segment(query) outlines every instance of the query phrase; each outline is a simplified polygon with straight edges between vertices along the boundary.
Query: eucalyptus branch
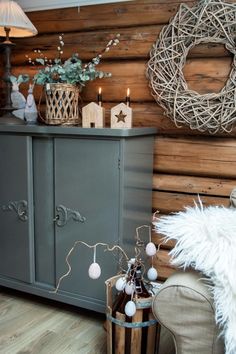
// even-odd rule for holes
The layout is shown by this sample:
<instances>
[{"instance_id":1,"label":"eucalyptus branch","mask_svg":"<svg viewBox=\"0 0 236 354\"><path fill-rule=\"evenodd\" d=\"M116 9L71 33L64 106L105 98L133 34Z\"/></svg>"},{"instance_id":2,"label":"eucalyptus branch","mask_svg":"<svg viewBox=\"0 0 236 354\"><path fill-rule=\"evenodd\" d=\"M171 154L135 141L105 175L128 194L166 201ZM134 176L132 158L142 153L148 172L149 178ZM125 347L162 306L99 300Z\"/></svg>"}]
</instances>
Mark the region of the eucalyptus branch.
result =
<instances>
[{"instance_id":1,"label":"eucalyptus branch","mask_svg":"<svg viewBox=\"0 0 236 354\"><path fill-rule=\"evenodd\" d=\"M57 48L57 56L53 59L48 59L40 49L35 49L34 52L37 56L34 60L33 56L25 55L30 65L34 65L39 64L43 66L34 76L34 80L37 84L42 85L49 83L64 83L77 85L84 86L86 82L111 76L111 73L107 73L99 70L95 67L99 64L104 53L108 52L112 46L116 46L119 42L120 33L118 34L106 44L105 48L93 58L88 63L84 65L79 57L79 53L73 53L70 58L64 61L62 59L63 50L65 45L63 37L64 35L62 34L58 36L59 42Z\"/></svg>"}]
</instances>

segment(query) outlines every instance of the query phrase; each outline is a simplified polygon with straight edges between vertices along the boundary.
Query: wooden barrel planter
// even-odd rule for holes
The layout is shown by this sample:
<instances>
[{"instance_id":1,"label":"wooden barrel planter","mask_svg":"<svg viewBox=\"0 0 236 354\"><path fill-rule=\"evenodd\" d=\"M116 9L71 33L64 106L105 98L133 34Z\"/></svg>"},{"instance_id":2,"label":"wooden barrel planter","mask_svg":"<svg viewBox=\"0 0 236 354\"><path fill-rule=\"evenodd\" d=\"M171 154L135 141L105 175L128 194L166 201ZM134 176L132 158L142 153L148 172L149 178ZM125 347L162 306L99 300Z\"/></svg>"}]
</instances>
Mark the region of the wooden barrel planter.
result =
<instances>
[{"instance_id":1,"label":"wooden barrel planter","mask_svg":"<svg viewBox=\"0 0 236 354\"><path fill-rule=\"evenodd\" d=\"M107 336L107 354L153 354L157 353L159 338L160 327L154 317L152 311L152 297L148 298L139 298L135 300L137 310L134 316L131 318L122 313L116 312L115 315L113 309L114 287L116 282L120 275L108 279L106 282L106 287L107 303L106 310L107 324L106 322Z\"/></svg>"}]
</instances>

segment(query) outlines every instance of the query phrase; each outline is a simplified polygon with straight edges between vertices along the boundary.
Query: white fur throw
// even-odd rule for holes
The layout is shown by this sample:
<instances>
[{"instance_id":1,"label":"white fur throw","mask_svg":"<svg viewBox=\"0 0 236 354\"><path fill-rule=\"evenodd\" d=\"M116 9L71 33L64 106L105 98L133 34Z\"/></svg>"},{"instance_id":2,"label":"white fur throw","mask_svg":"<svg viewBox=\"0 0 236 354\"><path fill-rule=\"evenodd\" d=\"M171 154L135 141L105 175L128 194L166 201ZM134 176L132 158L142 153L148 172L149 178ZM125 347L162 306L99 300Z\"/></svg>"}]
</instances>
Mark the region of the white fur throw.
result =
<instances>
[{"instance_id":1,"label":"white fur throw","mask_svg":"<svg viewBox=\"0 0 236 354\"><path fill-rule=\"evenodd\" d=\"M222 332L224 336L226 354L236 354L236 209L212 206L204 208L200 202L200 206L191 207L187 207L185 211L162 217L154 222L156 231L164 235L166 240L173 239L177 241L176 245L170 253L172 257L172 264L185 268L192 267L202 272L211 279L213 285L212 289L216 311L216 321L222 328Z\"/></svg>"}]
</instances>

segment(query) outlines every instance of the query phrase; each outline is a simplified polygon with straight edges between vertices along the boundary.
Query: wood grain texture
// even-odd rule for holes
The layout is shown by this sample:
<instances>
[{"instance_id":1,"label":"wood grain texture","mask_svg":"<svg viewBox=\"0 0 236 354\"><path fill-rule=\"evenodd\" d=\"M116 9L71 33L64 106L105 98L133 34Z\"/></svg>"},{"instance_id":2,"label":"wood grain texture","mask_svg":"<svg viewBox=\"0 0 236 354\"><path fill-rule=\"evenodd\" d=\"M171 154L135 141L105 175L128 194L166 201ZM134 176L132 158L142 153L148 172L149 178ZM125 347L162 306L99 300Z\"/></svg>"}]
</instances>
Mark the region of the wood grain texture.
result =
<instances>
[{"instance_id":1,"label":"wood grain texture","mask_svg":"<svg viewBox=\"0 0 236 354\"><path fill-rule=\"evenodd\" d=\"M112 77L103 79L102 81L96 80L88 83L81 93L81 96L84 101L94 101L99 86L102 86L103 92L103 97L104 101L122 102L125 98L127 86L131 91L131 102L154 102L149 86L149 83L146 77L146 61L126 60L127 61L103 62L98 69L112 73ZM231 60L230 58L223 58L214 59L206 59L203 64L199 59L192 59L194 62L193 67L195 68L193 73L191 67L193 63L189 61L186 63L185 72L186 80L191 83L191 87L200 93L217 92L224 86L228 76ZM18 66L13 68L13 74L17 76L22 73L28 74L32 78L40 67L36 66ZM34 92L37 100L39 100L39 91L41 91L40 87L36 87ZM26 96L27 85L22 85L22 91ZM208 68L212 68L210 72Z\"/></svg>"},{"instance_id":2,"label":"wood grain texture","mask_svg":"<svg viewBox=\"0 0 236 354\"><path fill-rule=\"evenodd\" d=\"M132 328L131 335L132 352L136 354L141 354L141 350L142 332L142 328ZM137 309L137 310L133 317L132 318L132 322L138 322L138 323L143 321L143 310L141 309Z\"/></svg>"},{"instance_id":3,"label":"wood grain texture","mask_svg":"<svg viewBox=\"0 0 236 354\"><path fill-rule=\"evenodd\" d=\"M232 179L228 179L210 178L190 176L161 174L154 174L153 179L153 190L172 191L186 193L204 194L208 195L228 197L233 189L236 188L236 181Z\"/></svg>"},{"instance_id":4,"label":"wood grain texture","mask_svg":"<svg viewBox=\"0 0 236 354\"><path fill-rule=\"evenodd\" d=\"M236 156L235 151L236 147L236 143L234 139L226 138L198 138L192 139L189 137L172 138L163 136L156 138L154 167L157 172L184 175L188 175L203 176L221 178L227 178L236 179Z\"/></svg>"},{"instance_id":5,"label":"wood grain texture","mask_svg":"<svg viewBox=\"0 0 236 354\"><path fill-rule=\"evenodd\" d=\"M162 27L161 25L153 26L139 26L130 28L130 27L118 29L112 31L105 29L97 31L68 33L64 34L64 43L62 59L68 58L73 53L78 53L80 58L85 61L90 59L104 48L108 41L111 40L116 33L120 33L120 44L112 48L109 52L104 55L103 59L122 59L135 58L135 60L142 58L148 59L150 49L157 37ZM25 54L31 55L32 59L36 58L35 49L39 49L49 58L53 58L57 49L58 37L58 33L45 36L44 34L26 39L16 39L17 46L14 52L12 63L15 65L19 65L26 62ZM225 54L220 50L221 54L223 55L227 55L227 51Z\"/></svg>"},{"instance_id":6,"label":"wood grain texture","mask_svg":"<svg viewBox=\"0 0 236 354\"><path fill-rule=\"evenodd\" d=\"M69 32L97 29L138 26L149 24L166 24L169 20L176 12L182 0L137 0L133 2L114 3L101 5L87 6L81 7L79 13L77 8L72 8L28 13L29 17L40 33L46 33ZM197 2L187 0L184 2L191 6Z\"/></svg>"},{"instance_id":7,"label":"wood grain texture","mask_svg":"<svg viewBox=\"0 0 236 354\"><path fill-rule=\"evenodd\" d=\"M163 235L156 233L157 232L152 232L152 242L154 242L158 247L160 244L161 248L161 249L165 249L169 250L173 248L175 245L175 241L173 240L169 240L168 242L162 243L164 242L163 239Z\"/></svg>"},{"instance_id":8,"label":"wood grain texture","mask_svg":"<svg viewBox=\"0 0 236 354\"><path fill-rule=\"evenodd\" d=\"M91 128L92 126L96 128L103 128L105 124L105 111L103 107L99 105L95 102L92 102L87 105L83 107L82 112L82 127L87 128Z\"/></svg>"},{"instance_id":9,"label":"wood grain texture","mask_svg":"<svg viewBox=\"0 0 236 354\"><path fill-rule=\"evenodd\" d=\"M194 206L194 202L198 202L198 196L189 194L169 192L155 191L153 193L153 211L157 210L162 214L168 214L172 212L176 212L182 210L184 210L186 206ZM201 196L201 200L204 206L214 205L217 206L229 206L229 198L225 198L217 196Z\"/></svg>"},{"instance_id":10,"label":"wood grain texture","mask_svg":"<svg viewBox=\"0 0 236 354\"><path fill-rule=\"evenodd\" d=\"M120 325L115 325L115 332L114 330L115 336L115 349L114 347L115 354L125 354L125 327L119 326ZM119 321L125 322L126 317L125 314L119 313L121 312L116 312L116 319L121 320Z\"/></svg>"},{"instance_id":11,"label":"wood grain texture","mask_svg":"<svg viewBox=\"0 0 236 354\"><path fill-rule=\"evenodd\" d=\"M72 354L76 353L85 354L89 353L94 354L104 354L106 351L106 333L103 328L104 316L70 306L52 302L27 295L23 295L17 292L4 290L0 287L0 311L1 315L0 322L0 353L23 354L31 354L35 353L40 354L53 353L68 354Z\"/></svg>"},{"instance_id":12,"label":"wood grain texture","mask_svg":"<svg viewBox=\"0 0 236 354\"><path fill-rule=\"evenodd\" d=\"M161 251L157 252L156 257L153 257L153 264L156 269L157 269L158 273L158 279L161 280L168 278L170 275L176 271L176 268L170 264L170 260L169 251L167 250L159 250Z\"/></svg>"},{"instance_id":13,"label":"wood grain texture","mask_svg":"<svg viewBox=\"0 0 236 354\"><path fill-rule=\"evenodd\" d=\"M153 343L157 343L158 339L158 336L157 331L159 331L160 330L155 327L157 326L149 326L148 328L147 339L147 343L146 354L155 354L155 347L153 344ZM155 319L154 315L153 315L152 311L150 311L148 319L150 321Z\"/></svg>"},{"instance_id":14,"label":"wood grain texture","mask_svg":"<svg viewBox=\"0 0 236 354\"><path fill-rule=\"evenodd\" d=\"M196 91L201 94L212 93L217 93L221 91L225 85L228 79L232 66L232 58L196 58L188 59L184 68L183 69L184 76L190 90Z\"/></svg>"},{"instance_id":15,"label":"wood grain texture","mask_svg":"<svg viewBox=\"0 0 236 354\"><path fill-rule=\"evenodd\" d=\"M111 321L106 320L105 324L107 335L107 354L112 354L112 323ZM108 314L112 316L112 310L110 306L109 305L110 303L107 299L107 310L106 310Z\"/></svg>"},{"instance_id":16,"label":"wood grain texture","mask_svg":"<svg viewBox=\"0 0 236 354\"><path fill-rule=\"evenodd\" d=\"M73 53L78 53L82 60L89 60L97 53L101 51L109 40L118 32L120 33L120 44L104 55L104 59L126 59L143 59L147 60L152 46L158 38L163 25L151 25L147 26L141 26L121 28L120 29L111 31L106 29L101 29L97 31L65 33L64 38L65 45L63 49L62 59L66 59ZM27 62L25 55L30 55L32 59L37 57L33 50L40 50L49 58L54 58L58 40L58 33L46 35L40 35L24 39L20 38L15 40L17 45L12 58L12 65L20 65ZM212 43L197 45L188 53L188 58L207 57L217 58L218 57L227 57L232 56L223 45Z\"/></svg>"}]
</instances>

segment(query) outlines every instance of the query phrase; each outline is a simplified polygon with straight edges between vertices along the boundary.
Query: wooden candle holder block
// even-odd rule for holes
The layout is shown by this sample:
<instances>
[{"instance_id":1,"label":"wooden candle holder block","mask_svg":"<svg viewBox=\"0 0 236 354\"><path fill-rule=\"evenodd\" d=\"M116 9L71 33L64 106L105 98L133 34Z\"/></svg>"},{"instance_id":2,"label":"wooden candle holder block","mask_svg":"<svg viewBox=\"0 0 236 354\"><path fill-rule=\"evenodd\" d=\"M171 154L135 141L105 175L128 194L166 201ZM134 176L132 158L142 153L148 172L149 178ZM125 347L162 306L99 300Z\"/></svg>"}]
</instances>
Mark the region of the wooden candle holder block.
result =
<instances>
[{"instance_id":1,"label":"wooden candle holder block","mask_svg":"<svg viewBox=\"0 0 236 354\"><path fill-rule=\"evenodd\" d=\"M105 125L105 109L101 106L94 102L92 102L82 108L82 127L85 128L89 128L93 127L98 128L103 128Z\"/></svg>"},{"instance_id":2,"label":"wooden candle holder block","mask_svg":"<svg viewBox=\"0 0 236 354\"><path fill-rule=\"evenodd\" d=\"M111 128L132 128L132 108L131 108L127 105L123 103L120 103L112 108L111 111Z\"/></svg>"}]
</instances>

